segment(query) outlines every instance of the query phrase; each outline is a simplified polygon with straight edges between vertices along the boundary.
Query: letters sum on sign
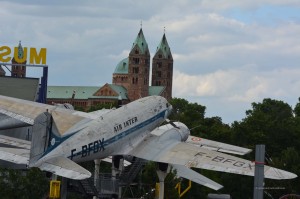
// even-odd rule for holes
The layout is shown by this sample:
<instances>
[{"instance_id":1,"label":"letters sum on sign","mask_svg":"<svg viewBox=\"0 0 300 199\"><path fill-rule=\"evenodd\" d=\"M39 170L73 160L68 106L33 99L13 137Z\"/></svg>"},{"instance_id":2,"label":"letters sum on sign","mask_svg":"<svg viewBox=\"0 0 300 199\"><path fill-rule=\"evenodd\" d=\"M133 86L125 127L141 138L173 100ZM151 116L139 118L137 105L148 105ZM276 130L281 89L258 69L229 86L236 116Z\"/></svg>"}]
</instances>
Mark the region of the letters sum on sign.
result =
<instances>
[{"instance_id":1,"label":"letters sum on sign","mask_svg":"<svg viewBox=\"0 0 300 199\"><path fill-rule=\"evenodd\" d=\"M45 48L41 48L38 52L36 48L30 48L28 52L28 47L24 47L24 53L23 58L19 58L18 55L18 47L14 47L14 51L13 56L16 62L18 63L22 63L27 60L28 60L27 58L29 57L29 61L30 64L41 64L45 65L47 57L46 58L47 49ZM12 50L10 47L6 46L0 46L0 62L10 62L12 59L11 55L12 51ZM29 55L30 56L27 55L29 51Z\"/></svg>"}]
</instances>

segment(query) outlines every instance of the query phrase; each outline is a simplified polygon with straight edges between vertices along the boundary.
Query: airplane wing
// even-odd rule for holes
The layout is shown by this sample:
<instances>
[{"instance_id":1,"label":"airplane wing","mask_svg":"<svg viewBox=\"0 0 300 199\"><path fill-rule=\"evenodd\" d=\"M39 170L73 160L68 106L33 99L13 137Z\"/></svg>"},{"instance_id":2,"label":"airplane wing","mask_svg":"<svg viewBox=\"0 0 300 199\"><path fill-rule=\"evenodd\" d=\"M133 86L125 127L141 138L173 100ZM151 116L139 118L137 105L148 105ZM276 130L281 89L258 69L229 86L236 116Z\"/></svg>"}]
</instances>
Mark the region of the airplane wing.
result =
<instances>
[{"instance_id":1,"label":"airplane wing","mask_svg":"<svg viewBox=\"0 0 300 199\"><path fill-rule=\"evenodd\" d=\"M227 144L210 140L193 136L189 136L187 140L186 139L186 143L192 144L196 146L204 148L210 150L222 152L239 155L244 155L249 153L253 150L245 148Z\"/></svg>"},{"instance_id":2,"label":"airplane wing","mask_svg":"<svg viewBox=\"0 0 300 199\"><path fill-rule=\"evenodd\" d=\"M17 164L28 164L29 162L29 158L30 154L29 150L25 149L11 148L4 147L0 147L0 159L3 160Z\"/></svg>"},{"instance_id":3,"label":"airplane wing","mask_svg":"<svg viewBox=\"0 0 300 199\"><path fill-rule=\"evenodd\" d=\"M6 120L0 121L0 129L11 128L14 126L17 127L27 125L33 125L34 120L38 115L47 111L52 114L53 119L55 122L59 132L62 135L69 130L73 126L81 121L86 120L94 119L98 116L95 115L73 110L61 108L54 106L29 101L25 100L3 96L0 95L0 114L1 118Z\"/></svg>"},{"instance_id":4,"label":"airplane wing","mask_svg":"<svg viewBox=\"0 0 300 199\"><path fill-rule=\"evenodd\" d=\"M3 113L7 113L3 111L5 110L1 110L0 108L0 130L3 130L8 129L21 127L30 126L31 124L26 123L9 116L6 114Z\"/></svg>"},{"instance_id":5,"label":"airplane wing","mask_svg":"<svg viewBox=\"0 0 300 199\"><path fill-rule=\"evenodd\" d=\"M26 140L21 139L8 136L2 135L0 135L0 144L3 144L11 146L25 149L30 150L31 144L31 142Z\"/></svg>"},{"instance_id":6,"label":"airplane wing","mask_svg":"<svg viewBox=\"0 0 300 199\"><path fill-rule=\"evenodd\" d=\"M192 181L196 183L207 187L212 189L217 190L221 189L223 186L217 183L202 175L185 166L181 165L171 164L172 168L176 170L176 175L187 179Z\"/></svg>"},{"instance_id":7,"label":"airplane wing","mask_svg":"<svg viewBox=\"0 0 300 199\"><path fill-rule=\"evenodd\" d=\"M229 155L199 147L186 143L175 140L171 137L160 138L163 136L156 136L152 135L144 139L144 141L131 151L129 155L130 155L152 161L167 163L172 164L183 165L187 167L193 167L198 168L218 171L238 174L245 175L254 176L255 163L250 161ZM295 174L285 171L267 166L264 167L265 174L265 178L276 179L289 179L297 177Z\"/></svg>"}]
</instances>

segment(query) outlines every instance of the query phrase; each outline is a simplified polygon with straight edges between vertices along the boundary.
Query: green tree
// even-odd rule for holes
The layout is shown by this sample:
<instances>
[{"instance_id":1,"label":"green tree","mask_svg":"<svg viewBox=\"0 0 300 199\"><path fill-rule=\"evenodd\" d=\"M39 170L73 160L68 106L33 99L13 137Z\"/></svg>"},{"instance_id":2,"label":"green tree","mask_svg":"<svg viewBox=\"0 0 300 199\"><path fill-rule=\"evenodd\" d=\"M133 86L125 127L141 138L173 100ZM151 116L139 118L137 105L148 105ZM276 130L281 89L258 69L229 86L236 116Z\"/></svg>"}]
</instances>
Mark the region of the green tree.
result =
<instances>
[{"instance_id":1,"label":"green tree","mask_svg":"<svg viewBox=\"0 0 300 199\"><path fill-rule=\"evenodd\" d=\"M293 111L291 107L287 104L281 101L269 99L264 99L262 103L252 103L252 110L246 110L246 118L241 122L234 122L232 126L234 133L233 138L234 142L240 145L244 146L248 146L254 149L256 144L262 144L262 143L267 145L267 150L273 154L278 155L282 150L282 148L287 148L296 136L290 124L292 123L293 119Z\"/></svg>"},{"instance_id":2,"label":"green tree","mask_svg":"<svg viewBox=\"0 0 300 199\"><path fill-rule=\"evenodd\" d=\"M256 144L265 144L267 154L271 155L273 161L269 161L270 166L281 168L288 171L299 173L299 166L300 162L298 159L297 149L299 149L299 129L300 122L299 118L295 117L293 113L296 110L292 110L291 106L281 101L270 99L265 99L260 103L252 103L252 110L246 111L246 117L240 122L234 122L232 126L233 134L232 140L239 145L243 146L247 146L254 149ZM293 182L298 180L277 181L275 180L266 180L265 187L269 187L268 192L275 198L277 198L284 193L291 193L298 189ZM254 159L254 153L252 153L248 159ZM276 187L281 187L284 189L276 189ZM295 148L289 148L293 145ZM298 163L293 162L294 159Z\"/></svg>"},{"instance_id":3,"label":"green tree","mask_svg":"<svg viewBox=\"0 0 300 199\"><path fill-rule=\"evenodd\" d=\"M33 168L25 171L12 169L5 169L1 168L0 171L0 192L1 198L8 199L12 198L33 199L39 199L43 197L48 194L49 188L49 181L43 172L36 168Z\"/></svg>"},{"instance_id":4,"label":"green tree","mask_svg":"<svg viewBox=\"0 0 300 199\"><path fill-rule=\"evenodd\" d=\"M174 98L169 102L173 105L173 110L170 116L170 119L175 121L179 121L183 123L189 127L187 128L193 128L203 124L204 120L205 111L206 107L198 104L196 103L189 103L187 100L179 98ZM193 134L194 130L192 130Z\"/></svg>"}]
</instances>

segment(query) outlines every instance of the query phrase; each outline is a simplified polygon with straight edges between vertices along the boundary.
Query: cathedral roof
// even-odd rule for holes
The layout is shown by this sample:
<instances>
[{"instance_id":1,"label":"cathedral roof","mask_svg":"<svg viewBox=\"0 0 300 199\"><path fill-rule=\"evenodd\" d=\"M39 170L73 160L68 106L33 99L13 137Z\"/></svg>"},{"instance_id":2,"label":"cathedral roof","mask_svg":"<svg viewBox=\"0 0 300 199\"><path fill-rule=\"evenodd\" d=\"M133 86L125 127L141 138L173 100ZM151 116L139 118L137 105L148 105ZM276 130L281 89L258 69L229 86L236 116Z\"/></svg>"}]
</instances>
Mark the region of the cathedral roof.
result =
<instances>
[{"instance_id":1,"label":"cathedral roof","mask_svg":"<svg viewBox=\"0 0 300 199\"><path fill-rule=\"evenodd\" d=\"M131 50L132 50L136 47L134 46L138 46L141 51L140 54L145 54L145 52L149 52L148 45L146 41L143 33L142 28L141 28L134 42Z\"/></svg>"},{"instance_id":2,"label":"cathedral roof","mask_svg":"<svg viewBox=\"0 0 300 199\"><path fill-rule=\"evenodd\" d=\"M114 74L128 74L128 58L124 58L126 59L121 60L117 65L115 69Z\"/></svg>"},{"instance_id":3,"label":"cathedral roof","mask_svg":"<svg viewBox=\"0 0 300 199\"><path fill-rule=\"evenodd\" d=\"M165 86L149 86L149 96L151 96L156 95L161 96L164 90L165 90Z\"/></svg>"},{"instance_id":4,"label":"cathedral roof","mask_svg":"<svg viewBox=\"0 0 300 199\"><path fill-rule=\"evenodd\" d=\"M74 100L75 99L87 99L91 98L96 99L94 98L101 99L118 99L119 95L123 98L121 99L127 99L126 92L127 92L125 88L123 86L111 84L105 84L105 85L101 87L97 86L48 86L47 89L47 98L50 99L71 99L73 93L75 92ZM119 94L116 96L95 96L94 94L100 89L106 85Z\"/></svg>"},{"instance_id":5,"label":"cathedral roof","mask_svg":"<svg viewBox=\"0 0 300 199\"><path fill-rule=\"evenodd\" d=\"M169 55L172 59L172 56L171 51L166 38L165 34L164 34L157 48L156 53L161 52L164 58L168 58Z\"/></svg>"}]
</instances>

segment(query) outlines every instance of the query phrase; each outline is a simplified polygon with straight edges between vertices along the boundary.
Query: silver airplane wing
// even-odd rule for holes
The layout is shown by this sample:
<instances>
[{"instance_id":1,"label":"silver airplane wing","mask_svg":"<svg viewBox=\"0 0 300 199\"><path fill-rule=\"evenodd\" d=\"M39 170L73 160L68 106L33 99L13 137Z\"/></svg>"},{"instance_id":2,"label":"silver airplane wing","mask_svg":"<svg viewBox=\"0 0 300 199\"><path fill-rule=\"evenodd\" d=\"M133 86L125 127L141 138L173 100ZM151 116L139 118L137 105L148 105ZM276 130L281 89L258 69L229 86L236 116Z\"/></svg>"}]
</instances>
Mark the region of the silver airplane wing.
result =
<instances>
[{"instance_id":1,"label":"silver airplane wing","mask_svg":"<svg viewBox=\"0 0 300 199\"><path fill-rule=\"evenodd\" d=\"M219 189L223 188L223 186L202 175L185 166L181 165L179 165L171 164L171 166L175 171L176 169L176 174L177 176L185 178L192 181L196 183L207 187L215 190L219 190Z\"/></svg>"},{"instance_id":2,"label":"silver airplane wing","mask_svg":"<svg viewBox=\"0 0 300 199\"><path fill-rule=\"evenodd\" d=\"M195 146L190 144L174 140L170 136L170 139L160 139L161 136L155 136L153 135L148 137L133 150L128 154L130 155L152 161L172 164L183 165L187 167L193 167L198 168L218 171L231 173L245 175L254 176L255 163L250 161L229 155L222 153ZM265 178L276 179L291 179L298 177L295 174L268 166L264 167Z\"/></svg>"},{"instance_id":3,"label":"silver airplane wing","mask_svg":"<svg viewBox=\"0 0 300 199\"><path fill-rule=\"evenodd\" d=\"M249 153L253 150L245 148L232 145L214 141L198 137L193 136L189 136L185 143L187 143L200 147L210 150L216 151L233 154L240 155L244 155Z\"/></svg>"},{"instance_id":4,"label":"silver airplane wing","mask_svg":"<svg viewBox=\"0 0 300 199\"><path fill-rule=\"evenodd\" d=\"M59 133L62 135L68 131L72 127L76 124L82 121L86 121L94 119L98 116L86 113L57 107L45 104L38 103L20 99L3 96L0 95L0 116L4 120L0 122L0 129L11 128L14 126L18 127L19 126L33 125L34 119L42 113L47 112L51 113L54 120L58 128Z\"/></svg>"},{"instance_id":5,"label":"silver airplane wing","mask_svg":"<svg viewBox=\"0 0 300 199\"><path fill-rule=\"evenodd\" d=\"M0 159L3 160L17 164L24 164L28 165L30 153L28 149L9 148L7 147L0 147Z\"/></svg>"}]
</instances>

